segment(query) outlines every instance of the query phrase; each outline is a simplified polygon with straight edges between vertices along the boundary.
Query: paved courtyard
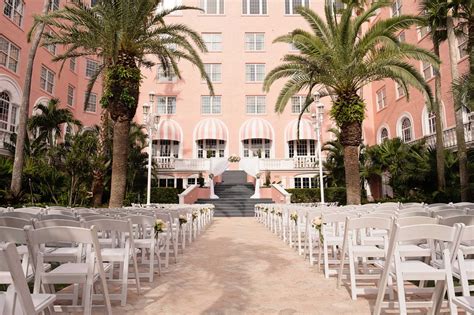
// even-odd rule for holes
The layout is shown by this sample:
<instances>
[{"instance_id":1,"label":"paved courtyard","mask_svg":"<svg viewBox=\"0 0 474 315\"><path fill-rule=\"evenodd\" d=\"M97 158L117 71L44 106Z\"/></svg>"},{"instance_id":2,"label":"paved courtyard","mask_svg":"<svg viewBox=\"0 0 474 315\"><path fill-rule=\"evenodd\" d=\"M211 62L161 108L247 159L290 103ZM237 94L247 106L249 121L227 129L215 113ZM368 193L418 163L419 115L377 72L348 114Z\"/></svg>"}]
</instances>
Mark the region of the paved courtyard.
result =
<instances>
[{"instance_id":1,"label":"paved courtyard","mask_svg":"<svg viewBox=\"0 0 474 315\"><path fill-rule=\"evenodd\" d=\"M180 255L178 263L174 264L152 283L142 282L143 295L137 296L135 290L129 289L128 306L120 307L114 304L114 314L326 314L370 314L369 302L362 298L353 302L345 288L336 289L336 279L327 279L306 261L252 218L217 218L195 243L188 247L184 255Z\"/></svg>"}]
</instances>

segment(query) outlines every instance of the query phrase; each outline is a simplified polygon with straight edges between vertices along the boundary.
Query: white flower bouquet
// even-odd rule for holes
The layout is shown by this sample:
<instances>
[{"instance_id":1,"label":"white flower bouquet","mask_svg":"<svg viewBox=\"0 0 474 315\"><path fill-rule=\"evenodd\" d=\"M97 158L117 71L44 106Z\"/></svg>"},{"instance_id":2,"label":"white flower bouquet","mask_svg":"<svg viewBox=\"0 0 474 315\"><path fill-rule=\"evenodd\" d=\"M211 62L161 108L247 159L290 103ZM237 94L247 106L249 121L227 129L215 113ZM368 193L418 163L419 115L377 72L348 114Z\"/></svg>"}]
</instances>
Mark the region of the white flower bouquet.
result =
<instances>
[{"instance_id":1,"label":"white flower bouquet","mask_svg":"<svg viewBox=\"0 0 474 315\"><path fill-rule=\"evenodd\" d=\"M184 224L188 223L187 222L187 216L183 215L179 215L179 217L178 218L180 227Z\"/></svg>"},{"instance_id":2,"label":"white flower bouquet","mask_svg":"<svg viewBox=\"0 0 474 315\"><path fill-rule=\"evenodd\" d=\"M290 219L294 221L296 224L298 219L298 214L295 212L290 215Z\"/></svg>"},{"instance_id":3,"label":"white flower bouquet","mask_svg":"<svg viewBox=\"0 0 474 315\"><path fill-rule=\"evenodd\" d=\"M154 227L155 237L158 237L159 233L160 233L164 232L166 227L166 223L162 220L161 219L157 219L155 222Z\"/></svg>"},{"instance_id":4,"label":"white flower bouquet","mask_svg":"<svg viewBox=\"0 0 474 315\"><path fill-rule=\"evenodd\" d=\"M199 215L199 211L197 210L193 210L192 215L192 220L194 221Z\"/></svg>"},{"instance_id":5,"label":"white flower bouquet","mask_svg":"<svg viewBox=\"0 0 474 315\"><path fill-rule=\"evenodd\" d=\"M283 211L279 209L275 211L276 215L282 217L283 212L281 212Z\"/></svg>"},{"instance_id":6,"label":"white flower bouquet","mask_svg":"<svg viewBox=\"0 0 474 315\"><path fill-rule=\"evenodd\" d=\"M322 231L322 224L323 226L322 218L320 217L315 217L312 222L312 226L318 231L321 244L324 240L324 237Z\"/></svg>"},{"instance_id":7,"label":"white flower bouquet","mask_svg":"<svg viewBox=\"0 0 474 315\"><path fill-rule=\"evenodd\" d=\"M238 155L234 154L233 154L229 156L228 161L232 163L235 163L240 161L241 159Z\"/></svg>"}]
</instances>

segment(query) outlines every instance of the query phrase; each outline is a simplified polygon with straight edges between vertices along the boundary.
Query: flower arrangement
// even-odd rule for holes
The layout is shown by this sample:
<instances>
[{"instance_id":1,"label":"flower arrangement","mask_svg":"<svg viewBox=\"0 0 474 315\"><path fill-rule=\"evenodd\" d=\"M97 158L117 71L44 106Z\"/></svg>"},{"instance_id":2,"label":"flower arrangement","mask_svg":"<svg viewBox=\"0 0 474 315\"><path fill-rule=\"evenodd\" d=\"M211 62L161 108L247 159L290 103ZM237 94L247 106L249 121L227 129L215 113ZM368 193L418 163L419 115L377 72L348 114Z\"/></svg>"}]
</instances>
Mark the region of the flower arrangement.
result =
<instances>
[{"instance_id":1,"label":"flower arrangement","mask_svg":"<svg viewBox=\"0 0 474 315\"><path fill-rule=\"evenodd\" d=\"M266 213L268 213L268 209L269 211L268 207L266 207L262 210Z\"/></svg>"},{"instance_id":2,"label":"flower arrangement","mask_svg":"<svg viewBox=\"0 0 474 315\"><path fill-rule=\"evenodd\" d=\"M199 211L197 210L193 210L192 215L192 220L195 221L193 220L197 219L198 215L199 215Z\"/></svg>"},{"instance_id":3,"label":"flower arrangement","mask_svg":"<svg viewBox=\"0 0 474 315\"><path fill-rule=\"evenodd\" d=\"M322 227L323 223L322 222L322 218L320 217L315 217L312 222L312 226L318 231L321 244L324 240L324 237L322 233Z\"/></svg>"},{"instance_id":4,"label":"flower arrangement","mask_svg":"<svg viewBox=\"0 0 474 315\"><path fill-rule=\"evenodd\" d=\"M212 173L211 174L210 172L209 177L211 180L214 178L214 174Z\"/></svg>"},{"instance_id":5,"label":"flower arrangement","mask_svg":"<svg viewBox=\"0 0 474 315\"><path fill-rule=\"evenodd\" d=\"M273 214L275 213L275 209L273 208L272 208L270 213Z\"/></svg>"},{"instance_id":6,"label":"flower arrangement","mask_svg":"<svg viewBox=\"0 0 474 315\"><path fill-rule=\"evenodd\" d=\"M184 224L188 223L187 222L187 216L183 215L179 215L179 217L178 218L180 227Z\"/></svg>"},{"instance_id":7,"label":"flower arrangement","mask_svg":"<svg viewBox=\"0 0 474 315\"><path fill-rule=\"evenodd\" d=\"M164 232L165 228L166 228L166 224L163 220L159 219L158 218L155 222L154 227L155 237L157 238L159 234L159 233Z\"/></svg>"},{"instance_id":8,"label":"flower arrangement","mask_svg":"<svg viewBox=\"0 0 474 315\"><path fill-rule=\"evenodd\" d=\"M260 172L255 175L256 179L260 179L260 178L262 174Z\"/></svg>"},{"instance_id":9,"label":"flower arrangement","mask_svg":"<svg viewBox=\"0 0 474 315\"><path fill-rule=\"evenodd\" d=\"M233 154L229 156L228 161L232 163L238 162L242 159L238 156L239 155Z\"/></svg>"},{"instance_id":10,"label":"flower arrangement","mask_svg":"<svg viewBox=\"0 0 474 315\"><path fill-rule=\"evenodd\" d=\"M279 209L275 211L276 215L282 217L283 212L281 211L283 210Z\"/></svg>"},{"instance_id":11,"label":"flower arrangement","mask_svg":"<svg viewBox=\"0 0 474 315\"><path fill-rule=\"evenodd\" d=\"M294 221L296 224L298 219L298 214L295 212L290 215L290 219Z\"/></svg>"}]
</instances>

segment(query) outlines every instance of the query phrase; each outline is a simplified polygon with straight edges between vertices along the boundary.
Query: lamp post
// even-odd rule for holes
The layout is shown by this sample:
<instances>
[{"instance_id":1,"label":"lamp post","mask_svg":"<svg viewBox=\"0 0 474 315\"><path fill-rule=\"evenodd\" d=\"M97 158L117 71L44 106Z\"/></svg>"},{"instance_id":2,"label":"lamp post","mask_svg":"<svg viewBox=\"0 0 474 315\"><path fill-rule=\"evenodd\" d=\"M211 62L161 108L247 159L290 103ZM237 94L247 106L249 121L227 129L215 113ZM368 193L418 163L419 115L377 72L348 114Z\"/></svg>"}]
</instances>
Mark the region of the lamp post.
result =
<instances>
[{"instance_id":1,"label":"lamp post","mask_svg":"<svg viewBox=\"0 0 474 315\"><path fill-rule=\"evenodd\" d=\"M322 205L325 203L324 194L324 186L323 177L322 160L321 131L323 121L324 111L324 104L320 100L320 95L317 91L313 96L313 98L315 105L315 110L312 111L311 116L317 137L317 145L318 155L319 171L320 197Z\"/></svg>"},{"instance_id":2,"label":"lamp post","mask_svg":"<svg viewBox=\"0 0 474 315\"><path fill-rule=\"evenodd\" d=\"M155 92L149 92L149 101L150 105L145 103L143 106L143 113L144 123L147 129L149 139L148 144L148 158L147 181L147 194L146 198L148 206L151 202L151 183L152 155L152 151L153 131L157 130L160 119L159 115L153 113L153 105L155 96Z\"/></svg>"}]
</instances>

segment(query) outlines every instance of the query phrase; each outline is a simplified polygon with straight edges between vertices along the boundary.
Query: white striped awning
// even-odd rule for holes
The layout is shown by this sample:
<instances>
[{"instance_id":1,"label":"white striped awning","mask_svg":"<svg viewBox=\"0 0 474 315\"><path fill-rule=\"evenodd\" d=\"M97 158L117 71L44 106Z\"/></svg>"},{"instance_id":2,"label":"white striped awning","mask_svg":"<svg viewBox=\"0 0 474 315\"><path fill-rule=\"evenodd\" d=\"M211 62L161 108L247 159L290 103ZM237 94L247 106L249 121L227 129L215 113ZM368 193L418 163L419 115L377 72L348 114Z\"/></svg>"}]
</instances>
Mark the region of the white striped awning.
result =
<instances>
[{"instance_id":1,"label":"white striped awning","mask_svg":"<svg viewBox=\"0 0 474 315\"><path fill-rule=\"evenodd\" d=\"M210 139L223 140L227 140L227 129L225 125L221 120L213 118L208 118L200 121L197 125L195 131L195 139L198 140Z\"/></svg>"},{"instance_id":2,"label":"white striped awning","mask_svg":"<svg viewBox=\"0 0 474 315\"><path fill-rule=\"evenodd\" d=\"M254 139L264 139L273 140L272 132L272 128L269 122L263 119L257 118L253 118L248 120L242 125L241 130L241 140Z\"/></svg>"},{"instance_id":3,"label":"white striped awning","mask_svg":"<svg viewBox=\"0 0 474 315\"><path fill-rule=\"evenodd\" d=\"M286 141L300 140L307 139L311 139L315 140L316 138L316 134L313 127L312 122L306 119L301 119L299 129L299 138L298 135L298 120L296 119L289 123L286 130Z\"/></svg>"},{"instance_id":4,"label":"white striped awning","mask_svg":"<svg viewBox=\"0 0 474 315\"><path fill-rule=\"evenodd\" d=\"M167 119L165 119L160 121L157 131L156 136L157 136L159 140L169 140L176 141L180 142L182 138L181 131L181 129L177 122L173 120Z\"/></svg>"}]
</instances>

